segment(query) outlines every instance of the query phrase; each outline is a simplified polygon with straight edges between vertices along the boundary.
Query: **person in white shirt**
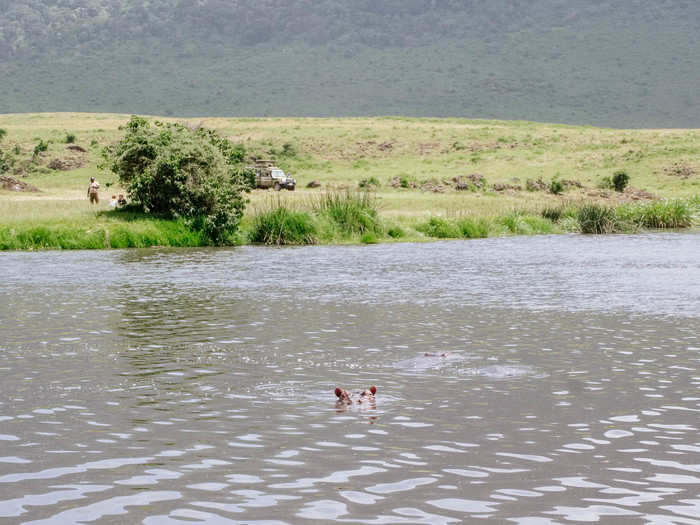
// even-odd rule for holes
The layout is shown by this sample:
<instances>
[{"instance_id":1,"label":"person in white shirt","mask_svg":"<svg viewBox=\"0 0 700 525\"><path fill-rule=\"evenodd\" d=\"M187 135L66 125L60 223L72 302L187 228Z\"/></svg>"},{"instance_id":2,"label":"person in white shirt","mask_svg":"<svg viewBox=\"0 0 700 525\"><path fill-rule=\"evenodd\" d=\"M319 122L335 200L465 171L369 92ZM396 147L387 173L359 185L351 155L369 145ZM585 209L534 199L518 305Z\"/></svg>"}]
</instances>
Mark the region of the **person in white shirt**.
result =
<instances>
[{"instance_id":1,"label":"person in white shirt","mask_svg":"<svg viewBox=\"0 0 700 525\"><path fill-rule=\"evenodd\" d=\"M99 196L98 194L99 184L94 177L90 177L90 183L88 187L87 193L90 203L95 204L99 203Z\"/></svg>"}]
</instances>

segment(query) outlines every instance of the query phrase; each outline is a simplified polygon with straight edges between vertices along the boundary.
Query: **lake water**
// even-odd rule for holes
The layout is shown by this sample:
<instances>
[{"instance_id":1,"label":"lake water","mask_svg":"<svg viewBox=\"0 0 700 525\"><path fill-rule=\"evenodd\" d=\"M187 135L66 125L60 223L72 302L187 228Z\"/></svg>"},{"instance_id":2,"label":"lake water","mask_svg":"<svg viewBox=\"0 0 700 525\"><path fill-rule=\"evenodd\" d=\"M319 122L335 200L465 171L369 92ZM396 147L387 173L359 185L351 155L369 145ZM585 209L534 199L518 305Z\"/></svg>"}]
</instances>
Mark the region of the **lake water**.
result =
<instances>
[{"instance_id":1,"label":"lake water","mask_svg":"<svg viewBox=\"0 0 700 525\"><path fill-rule=\"evenodd\" d=\"M597 523L700 524L700 235L671 233L627 236L549 236L422 244L332 247L19 253L0 253L0 523L280 524L284 523L441 524L490 522L528 524ZM377 385L376 403L336 407L334 386L359 391L371 385Z\"/></svg>"}]
</instances>

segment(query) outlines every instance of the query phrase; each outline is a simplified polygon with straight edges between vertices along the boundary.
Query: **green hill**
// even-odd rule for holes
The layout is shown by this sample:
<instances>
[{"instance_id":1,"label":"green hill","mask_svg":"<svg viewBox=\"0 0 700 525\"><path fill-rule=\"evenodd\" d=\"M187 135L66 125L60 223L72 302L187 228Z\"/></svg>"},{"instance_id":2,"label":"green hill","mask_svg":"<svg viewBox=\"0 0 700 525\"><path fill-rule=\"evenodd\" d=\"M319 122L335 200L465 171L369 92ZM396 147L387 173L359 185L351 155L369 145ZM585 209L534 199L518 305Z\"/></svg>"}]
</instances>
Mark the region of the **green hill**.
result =
<instances>
[{"instance_id":1,"label":"green hill","mask_svg":"<svg viewBox=\"0 0 700 525\"><path fill-rule=\"evenodd\" d=\"M696 30L700 21L700 2L677 0L644 1L484 0L316 0L126 0L118 3L105 0L0 0L0 67L2 82L0 113L51 111L113 112L189 116L341 116L392 115L519 119L623 127L700 127L700 41Z\"/></svg>"}]
</instances>

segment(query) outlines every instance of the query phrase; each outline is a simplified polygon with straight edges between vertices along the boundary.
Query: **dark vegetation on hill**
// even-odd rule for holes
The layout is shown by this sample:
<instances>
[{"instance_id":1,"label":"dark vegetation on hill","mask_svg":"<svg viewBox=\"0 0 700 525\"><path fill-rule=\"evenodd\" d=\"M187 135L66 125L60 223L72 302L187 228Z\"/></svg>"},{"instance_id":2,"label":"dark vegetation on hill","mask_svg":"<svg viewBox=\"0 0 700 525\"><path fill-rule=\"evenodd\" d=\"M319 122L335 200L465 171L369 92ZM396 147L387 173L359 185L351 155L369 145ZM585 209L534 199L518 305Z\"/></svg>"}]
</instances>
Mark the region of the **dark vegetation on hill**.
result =
<instances>
[{"instance_id":1,"label":"dark vegetation on hill","mask_svg":"<svg viewBox=\"0 0 700 525\"><path fill-rule=\"evenodd\" d=\"M700 3L693 0L586 0L578 2L559 0L122 0L0 0L0 70L3 74L0 112L53 111L104 111L179 115L330 116L397 114L415 116L457 116L585 123L625 127L699 127L700 117L697 90L700 79Z\"/></svg>"}]
</instances>

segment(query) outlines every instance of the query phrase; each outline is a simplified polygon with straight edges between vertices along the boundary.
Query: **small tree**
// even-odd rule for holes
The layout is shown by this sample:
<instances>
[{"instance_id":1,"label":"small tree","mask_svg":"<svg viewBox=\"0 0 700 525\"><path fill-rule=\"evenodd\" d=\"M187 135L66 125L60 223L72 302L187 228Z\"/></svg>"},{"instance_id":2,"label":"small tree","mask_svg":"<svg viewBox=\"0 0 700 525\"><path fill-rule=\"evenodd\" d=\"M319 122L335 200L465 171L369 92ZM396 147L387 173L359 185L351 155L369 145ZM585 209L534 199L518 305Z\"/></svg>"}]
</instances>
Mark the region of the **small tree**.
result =
<instances>
[{"instance_id":1,"label":"small tree","mask_svg":"<svg viewBox=\"0 0 700 525\"><path fill-rule=\"evenodd\" d=\"M191 226L204 232L212 243L219 245L232 243L247 201L243 195L250 188L245 179L245 172L238 163L238 148L214 131L201 128L192 130L186 126L155 121L152 126L147 120L133 115L125 127L125 135L117 144L102 151L106 167L119 176L120 181L126 188L132 203L147 213L169 218L184 218Z\"/></svg>"},{"instance_id":2,"label":"small tree","mask_svg":"<svg viewBox=\"0 0 700 525\"><path fill-rule=\"evenodd\" d=\"M552 194L558 195L561 194L564 190L564 188L563 183L556 178L552 178L550 185L549 190Z\"/></svg>"},{"instance_id":3,"label":"small tree","mask_svg":"<svg viewBox=\"0 0 700 525\"><path fill-rule=\"evenodd\" d=\"M5 153L0 149L0 174L4 173L9 170L10 166L7 158ZM0 128L0 140L1 142L7 133L5 129Z\"/></svg>"},{"instance_id":4,"label":"small tree","mask_svg":"<svg viewBox=\"0 0 700 525\"><path fill-rule=\"evenodd\" d=\"M628 174L624 170L620 170L615 172L612 179L612 183L616 192L623 192L629 182L630 178Z\"/></svg>"},{"instance_id":5,"label":"small tree","mask_svg":"<svg viewBox=\"0 0 700 525\"><path fill-rule=\"evenodd\" d=\"M5 153L4 154L2 150L0 150L0 174L2 174L10 170L10 162L7 157Z\"/></svg>"}]
</instances>

